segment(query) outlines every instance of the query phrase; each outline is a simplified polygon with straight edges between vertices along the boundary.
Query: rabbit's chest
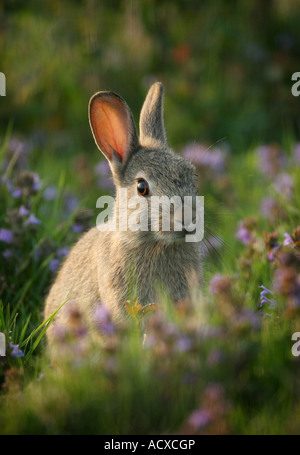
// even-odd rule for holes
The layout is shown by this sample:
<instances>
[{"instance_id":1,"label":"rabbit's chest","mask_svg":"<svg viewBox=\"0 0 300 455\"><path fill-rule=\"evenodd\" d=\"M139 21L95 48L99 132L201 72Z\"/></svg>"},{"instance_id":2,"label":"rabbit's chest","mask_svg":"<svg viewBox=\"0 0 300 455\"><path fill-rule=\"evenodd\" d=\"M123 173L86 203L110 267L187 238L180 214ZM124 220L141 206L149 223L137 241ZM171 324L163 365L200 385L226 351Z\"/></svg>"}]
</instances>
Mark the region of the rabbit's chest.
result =
<instances>
[{"instance_id":1,"label":"rabbit's chest","mask_svg":"<svg viewBox=\"0 0 300 455\"><path fill-rule=\"evenodd\" d=\"M186 274L184 268L184 264L176 261L177 258L164 256L156 258L151 264L145 261L138 275L137 292L141 304L156 302L161 292L165 292L174 300L180 299L186 296L188 289Z\"/></svg>"}]
</instances>

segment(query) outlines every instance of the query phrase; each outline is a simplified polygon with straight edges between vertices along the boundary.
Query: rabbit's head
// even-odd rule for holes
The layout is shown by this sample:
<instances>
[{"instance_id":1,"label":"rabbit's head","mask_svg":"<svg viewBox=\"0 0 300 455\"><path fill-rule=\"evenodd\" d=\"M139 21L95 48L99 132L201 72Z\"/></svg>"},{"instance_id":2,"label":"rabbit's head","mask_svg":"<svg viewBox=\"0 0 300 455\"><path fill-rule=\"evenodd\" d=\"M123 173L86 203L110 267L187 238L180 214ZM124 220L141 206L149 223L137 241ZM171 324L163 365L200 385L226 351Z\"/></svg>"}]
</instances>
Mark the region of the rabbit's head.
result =
<instances>
[{"instance_id":1,"label":"rabbit's head","mask_svg":"<svg viewBox=\"0 0 300 455\"><path fill-rule=\"evenodd\" d=\"M134 226L136 221L140 228L128 229L143 240L154 239L168 243L182 240L189 230L187 225L193 223L195 212L194 202L196 194L194 183L194 166L188 161L182 157L177 155L168 147L166 137L163 118L163 89L161 83L157 82L150 88L142 109L140 117L140 139L138 136L131 111L123 99L113 92L98 92L91 99L89 105L89 118L91 127L96 144L108 160L110 165L117 191L116 198L116 211L120 217L126 217ZM190 201L191 209L188 223L183 215L187 202L183 204L184 196L190 196L185 201ZM163 227L163 216L167 216L169 206L169 219Z\"/></svg>"}]
</instances>

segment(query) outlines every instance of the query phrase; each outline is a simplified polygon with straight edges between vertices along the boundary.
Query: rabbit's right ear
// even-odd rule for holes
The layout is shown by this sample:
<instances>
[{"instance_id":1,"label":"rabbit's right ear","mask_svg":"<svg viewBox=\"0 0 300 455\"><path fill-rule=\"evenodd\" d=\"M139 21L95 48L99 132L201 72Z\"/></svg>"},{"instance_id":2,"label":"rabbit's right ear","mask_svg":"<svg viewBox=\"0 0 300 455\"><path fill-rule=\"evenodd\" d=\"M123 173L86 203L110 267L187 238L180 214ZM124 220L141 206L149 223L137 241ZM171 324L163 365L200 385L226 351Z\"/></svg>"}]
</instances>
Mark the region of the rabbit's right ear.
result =
<instances>
[{"instance_id":1,"label":"rabbit's right ear","mask_svg":"<svg viewBox=\"0 0 300 455\"><path fill-rule=\"evenodd\" d=\"M114 92L97 92L91 99L89 103L89 120L91 128L96 144L109 161L113 167L117 166L123 168L127 162L132 153L139 147L139 143L136 129L131 111L123 99Z\"/></svg>"}]
</instances>

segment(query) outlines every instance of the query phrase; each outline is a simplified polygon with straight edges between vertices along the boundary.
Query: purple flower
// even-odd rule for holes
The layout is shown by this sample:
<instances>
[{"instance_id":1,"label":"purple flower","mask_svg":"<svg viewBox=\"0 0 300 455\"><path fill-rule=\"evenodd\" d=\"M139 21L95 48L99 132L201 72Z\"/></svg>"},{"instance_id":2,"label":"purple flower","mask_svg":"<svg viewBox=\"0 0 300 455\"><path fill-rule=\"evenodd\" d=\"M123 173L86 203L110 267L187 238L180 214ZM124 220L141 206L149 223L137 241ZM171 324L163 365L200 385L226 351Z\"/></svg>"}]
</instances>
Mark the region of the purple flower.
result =
<instances>
[{"instance_id":1,"label":"purple flower","mask_svg":"<svg viewBox=\"0 0 300 455\"><path fill-rule=\"evenodd\" d=\"M40 179L37 173L32 173L32 180L33 178L32 185L32 190L36 192L41 189L41 184Z\"/></svg>"},{"instance_id":2,"label":"purple flower","mask_svg":"<svg viewBox=\"0 0 300 455\"><path fill-rule=\"evenodd\" d=\"M299 302L300 290L300 279L299 275L295 269L290 266L286 265L277 269L274 274L274 286L275 290L282 294L286 296L292 297L296 297Z\"/></svg>"},{"instance_id":3,"label":"purple flower","mask_svg":"<svg viewBox=\"0 0 300 455\"><path fill-rule=\"evenodd\" d=\"M17 199L21 197L22 197L23 193L23 191L19 188L17 188L13 190L11 194L13 198Z\"/></svg>"},{"instance_id":4,"label":"purple flower","mask_svg":"<svg viewBox=\"0 0 300 455\"><path fill-rule=\"evenodd\" d=\"M13 238L13 234L12 231L7 229L1 228L0 231L0 241L7 243L11 243Z\"/></svg>"},{"instance_id":5,"label":"purple flower","mask_svg":"<svg viewBox=\"0 0 300 455\"><path fill-rule=\"evenodd\" d=\"M190 144L185 147L182 152L183 156L197 166L201 166L209 168L215 171L220 173L224 171L225 165L225 152L220 149L214 149L208 148L201 144Z\"/></svg>"},{"instance_id":6,"label":"purple flower","mask_svg":"<svg viewBox=\"0 0 300 455\"><path fill-rule=\"evenodd\" d=\"M7 148L9 149L10 153L17 153L20 155L27 155L28 153L31 149L31 145L30 143L23 140L21 140L17 138L11 138L8 143L8 147Z\"/></svg>"},{"instance_id":7,"label":"purple flower","mask_svg":"<svg viewBox=\"0 0 300 455\"><path fill-rule=\"evenodd\" d=\"M74 212L77 208L79 204L79 202L77 198L73 195L67 195L65 198L65 207L68 213L70 213Z\"/></svg>"},{"instance_id":8,"label":"purple flower","mask_svg":"<svg viewBox=\"0 0 300 455\"><path fill-rule=\"evenodd\" d=\"M267 253L267 257L268 261L273 261L275 258L275 256L273 252L271 251Z\"/></svg>"},{"instance_id":9,"label":"purple flower","mask_svg":"<svg viewBox=\"0 0 300 455\"><path fill-rule=\"evenodd\" d=\"M251 242L253 238L251 233L244 224L243 222L240 222L238 228L236 232L236 238L241 242L247 245L247 244L251 243Z\"/></svg>"},{"instance_id":10,"label":"purple flower","mask_svg":"<svg viewBox=\"0 0 300 455\"><path fill-rule=\"evenodd\" d=\"M259 325L259 319L257 313L250 310L241 310L236 316L236 323L239 325L244 327L245 325L249 326L254 330L258 329ZM275 304L277 303L274 300Z\"/></svg>"},{"instance_id":11,"label":"purple flower","mask_svg":"<svg viewBox=\"0 0 300 455\"><path fill-rule=\"evenodd\" d=\"M43 193L44 199L46 199L48 201L53 201L56 197L57 193L57 189L55 185L51 185L46 188L45 189Z\"/></svg>"},{"instance_id":12,"label":"purple flower","mask_svg":"<svg viewBox=\"0 0 300 455\"><path fill-rule=\"evenodd\" d=\"M25 226L30 225L40 225L41 223L41 221L37 218L36 217L34 214L31 214L27 220L26 220L24 224Z\"/></svg>"},{"instance_id":13,"label":"purple flower","mask_svg":"<svg viewBox=\"0 0 300 455\"><path fill-rule=\"evenodd\" d=\"M20 348L19 350L19 344L15 345L11 342L10 341L10 346L12 350L11 353L12 357L24 357L24 354Z\"/></svg>"},{"instance_id":14,"label":"purple flower","mask_svg":"<svg viewBox=\"0 0 300 455\"><path fill-rule=\"evenodd\" d=\"M211 293L216 295L220 294L225 295L230 295L231 291L231 281L229 277L228 276L224 276L218 273L214 276L213 276L210 282L209 288Z\"/></svg>"},{"instance_id":15,"label":"purple flower","mask_svg":"<svg viewBox=\"0 0 300 455\"><path fill-rule=\"evenodd\" d=\"M270 297L274 293L263 285L260 285L259 288L263 290L260 293L260 308L262 308L264 304L268 304L270 309L272 309L276 308L277 304L276 300L274 299L270 299L267 297L265 296L269 295Z\"/></svg>"},{"instance_id":16,"label":"purple flower","mask_svg":"<svg viewBox=\"0 0 300 455\"><path fill-rule=\"evenodd\" d=\"M56 272L58 269L60 265L60 260L55 258L51 260L49 264L49 268L52 272Z\"/></svg>"},{"instance_id":17,"label":"purple flower","mask_svg":"<svg viewBox=\"0 0 300 455\"><path fill-rule=\"evenodd\" d=\"M95 174L98 178L97 184L99 188L110 190L114 188L114 184L111 177L111 173L108 161L106 160L102 161L95 166L94 171Z\"/></svg>"},{"instance_id":18,"label":"purple flower","mask_svg":"<svg viewBox=\"0 0 300 455\"><path fill-rule=\"evenodd\" d=\"M1 176L0 179L1 183L5 184L7 189L11 194L14 189L14 184L13 186L12 181L4 176Z\"/></svg>"},{"instance_id":19,"label":"purple flower","mask_svg":"<svg viewBox=\"0 0 300 455\"><path fill-rule=\"evenodd\" d=\"M107 160L104 160L100 162L94 167L94 171L96 175L100 177L105 176L109 174L110 170L109 164Z\"/></svg>"},{"instance_id":20,"label":"purple flower","mask_svg":"<svg viewBox=\"0 0 300 455\"><path fill-rule=\"evenodd\" d=\"M28 216L30 212L24 205L21 205L19 209L19 215L23 217L24 216Z\"/></svg>"},{"instance_id":21,"label":"purple flower","mask_svg":"<svg viewBox=\"0 0 300 455\"><path fill-rule=\"evenodd\" d=\"M269 218L274 218L278 213L280 209L277 201L272 197L265 197L262 201L261 205L260 210L263 216L268 219Z\"/></svg>"},{"instance_id":22,"label":"purple flower","mask_svg":"<svg viewBox=\"0 0 300 455\"><path fill-rule=\"evenodd\" d=\"M284 232L284 237L283 246L286 246L290 244L293 244L293 241L290 235L291 234L285 233Z\"/></svg>"},{"instance_id":23,"label":"purple flower","mask_svg":"<svg viewBox=\"0 0 300 455\"><path fill-rule=\"evenodd\" d=\"M215 275L210 281L210 292L214 294L215 292L216 294L215 289L215 285L219 283L218 282L222 280L223 279L222 275L218 273L218 274Z\"/></svg>"},{"instance_id":24,"label":"purple flower","mask_svg":"<svg viewBox=\"0 0 300 455\"><path fill-rule=\"evenodd\" d=\"M295 163L298 164L300 164L300 143L296 143L295 145L294 152Z\"/></svg>"},{"instance_id":25,"label":"purple flower","mask_svg":"<svg viewBox=\"0 0 300 455\"><path fill-rule=\"evenodd\" d=\"M189 425L191 425L195 430L199 430L204 427L205 427L212 421L211 414L208 410L203 409L199 409L199 410L194 411L190 416L188 420Z\"/></svg>"},{"instance_id":26,"label":"purple flower","mask_svg":"<svg viewBox=\"0 0 300 455\"><path fill-rule=\"evenodd\" d=\"M8 258L12 257L12 251L10 249L6 249L2 254L3 257L7 259Z\"/></svg>"},{"instance_id":27,"label":"purple flower","mask_svg":"<svg viewBox=\"0 0 300 455\"><path fill-rule=\"evenodd\" d=\"M187 336L181 336L180 338L176 340L175 347L176 350L180 352L186 352L190 350L192 346L192 342L191 339Z\"/></svg>"},{"instance_id":28,"label":"purple flower","mask_svg":"<svg viewBox=\"0 0 300 455\"><path fill-rule=\"evenodd\" d=\"M267 176L272 177L276 175L282 168L285 163L284 155L277 145L265 145L257 148L256 151L259 157L259 164L261 172Z\"/></svg>"},{"instance_id":29,"label":"purple flower","mask_svg":"<svg viewBox=\"0 0 300 455\"><path fill-rule=\"evenodd\" d=\"M110 319L110 313L108 309L100 302L96 306L94 314L95 321L100 324L101 324L104 322L105 322Z\"/></svg>"},{"instance_id":30,"label":"purple flower","mask_svg":"<svg viewBox=\"0 0 300 455\"><path fill-rule=\"evenodd\" d=\"M158 342L158 341L155 335L151 333L147 333L147 334L144 341L143 346L143 347L147 349L147 348L151 348L157 344Z\"/></svg>"},{"instance_id":31,"label":"purple flower","mask_svg":"<svg viewBox=\"0 0 300 455\"><path fill-rule=\"evenodd\" d=\"M69 252L69 247L64 247L58 250L57 251L56 253L57 257L60 257L58 258L62 257L67 256Z\"/></svg>"},{"instance_id":32,"label":"purple flower","mask_svg":"<svg viewBox=\"0 0 300 455\"><path fill-rule=\"evenodd\" d=\"M73 224L71 228L73 232L77 233L81 233L83 230L83 226L79 224Z\"/></svg>"},{"instance_id":33,"label":"purple flower","mask_svg":"<svg viewBox=\"0 0 300 455\"><path fill-rule=\"evenodd\" d=\"M102 303L98 303L96 306L94 314L94 319L98 328L99 331L107 335L112 335L115 331L116 330L115 326L112 321L111 318L110 312L108 310Z\"/></svg>"},{"instance_id":34,"label":"purple flower","mask_svg":"<svg viewBox=\"0 0 300 455\"><path fill-rule=\"evenodd\" d=\"M280 196L285 198L289 198L292 196L292 192L294 187L294 183L293 179L290 174L286 173L282 173L277 176L277 177L273 185L275 189Z\"/></svg>"}]
</instances>

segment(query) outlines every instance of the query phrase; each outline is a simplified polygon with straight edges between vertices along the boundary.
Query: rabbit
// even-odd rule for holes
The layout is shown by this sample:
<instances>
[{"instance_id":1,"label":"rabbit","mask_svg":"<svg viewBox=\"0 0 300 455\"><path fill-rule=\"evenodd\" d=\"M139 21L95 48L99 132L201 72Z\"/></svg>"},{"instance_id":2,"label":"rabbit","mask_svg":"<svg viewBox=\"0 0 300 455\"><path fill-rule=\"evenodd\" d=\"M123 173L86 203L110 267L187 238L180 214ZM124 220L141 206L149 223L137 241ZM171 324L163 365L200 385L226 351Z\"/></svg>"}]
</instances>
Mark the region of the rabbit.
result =
<instances>
[{"instance_id":1,"label":"rabbit","mask_svg":"<svg viewBox=\"0 0 300 455\"><path fill-rule=\"evenodd\" d=\"M186 242L183 235L188 233L183 224L181 233L174 230L174 210L169 231L157 230L100 230L95 226L82 236L71 250L60 270L46 300L45 307L45 320L66 300L55 316L47 331L47 338L50 345L55 341L55 328L59 325L67 324L69 312L72 305L77 305L91 331L94 330L94 314L96 303L100 301L108 308L115 323L126 320L126 300L138 298L140 305L157 302L159 285L175 303L185 301L191 297L191 285L201 283L202 277L201 247L198 242ZM163 117L163 85L157 81L150 88L140 113L140 137L138 137L132 113L124 100L114 92L104 91L96 93L89 102L89 122L96 145L108 160L116 189L115 207L112 219L107 224L118 221L123 216L124 201L120 201L121 189L127 188L127 199L136 197L146 203L146 210L150 210L150 200L153 195L171 197L177 194L182 200L186 194L194 198L196 194L194 179L194 164L175 153L168 147ZM133 212L128 209L127 217Z\"/></svg>"}]
</instances>

